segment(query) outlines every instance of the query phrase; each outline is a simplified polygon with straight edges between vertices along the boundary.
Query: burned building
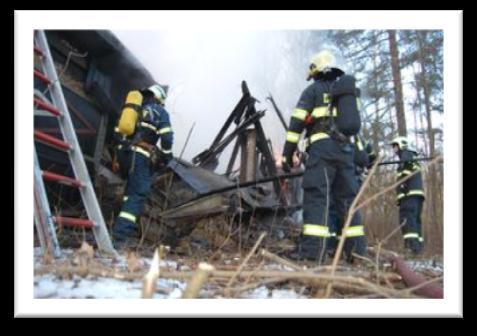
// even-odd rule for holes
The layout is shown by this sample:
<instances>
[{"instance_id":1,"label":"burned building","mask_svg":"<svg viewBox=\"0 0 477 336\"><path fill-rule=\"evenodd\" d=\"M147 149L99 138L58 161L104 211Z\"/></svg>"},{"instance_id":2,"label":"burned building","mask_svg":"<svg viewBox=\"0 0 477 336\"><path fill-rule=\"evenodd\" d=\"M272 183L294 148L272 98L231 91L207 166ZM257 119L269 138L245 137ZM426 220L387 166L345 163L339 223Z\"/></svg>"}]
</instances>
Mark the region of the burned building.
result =
<instances>
[{"instance_id":1,"label":"burned building","mask_svg":"<svg viewBox=\"0 0 477 336\"><path fill-rule=\"evenodd\" d=\"M256 99L251 95L245 82L242 82L242 97L227 119L209 148L195 156L191 163L177 158L157 174L152 194L146 206L142 222L147 221L151 230L143 234L154 240L165 236L158 236L157 231L173 231L179 237L189 232L197 218L225 213L250 213L256 210L271 211L286 211L297 207L288 200L285 181L278 178L270 142L267 138L260 121L266 111L255 110ZM112 172L112 134L127 94L131 90L147 87L156 82L152 76L120 41L110 31L92 31L71 30L67 31L47 31L46 35L55 66L78 139L106 221L111 225L119 204L117 197L124 182ZM53 214L84 216L78 191L61 185L52 185L47 187ZM68 161L64 155L41 143L41 137L37 137L37 152L41 166L52 172L67 176L74 176ZM35 132L61 138L61 132L54 117L42 110L42 105L35 104ZM217 156L229 145L235 143L225 176L214 172L218 162ZM35 96L45 102L51 101L48 87L36 71L35 76ZM233 171L240 152L240 171Z\"/></svg>"}]
</instances>

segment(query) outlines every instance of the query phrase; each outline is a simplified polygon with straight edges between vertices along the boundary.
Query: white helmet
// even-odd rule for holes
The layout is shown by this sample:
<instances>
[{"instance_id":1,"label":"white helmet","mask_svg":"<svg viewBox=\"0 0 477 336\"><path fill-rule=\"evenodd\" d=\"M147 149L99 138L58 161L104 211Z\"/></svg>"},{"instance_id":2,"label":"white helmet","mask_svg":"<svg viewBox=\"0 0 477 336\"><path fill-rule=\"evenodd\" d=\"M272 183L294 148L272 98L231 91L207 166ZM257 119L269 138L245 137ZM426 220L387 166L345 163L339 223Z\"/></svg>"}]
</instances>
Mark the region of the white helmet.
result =
<instances>
[{"instance_id":1,"label":"white helmet","mask_svg":"<svg viewBox=\"0 0 477 336\"><path fill-rule=\"evenodd\" d=\"M148 91L152 92L154 96L160 103L164 104L167 97L167 95L166 91L162 86L158 84L154 84L148 88Z\"/></svg>"},{"instance_id":2,"label":"white helmet","mask_svg":"<svg viewBox=\"0 0 477 336\"><path fill-rule=\"evenodd\" d=\"M324 50L314 55L311 60L309 70L308 76L308 80L319 73L324 73L329 72L335 69L343 73L344 73L337 65L335 56L331 52Z\"/></svg>"},{"instance_id":3,"label":"white helmet","mask_svg":"<svg viewBox=\"0 0 477 336\"><path fill-rule=\"evenodd\" d=\"M412 142L405 137L401 136L398 136L392 140L390 144L393 145L398 145L400 150L409 150L415 152L416 152L416 149Z\"/></svg>"}]
</instances>

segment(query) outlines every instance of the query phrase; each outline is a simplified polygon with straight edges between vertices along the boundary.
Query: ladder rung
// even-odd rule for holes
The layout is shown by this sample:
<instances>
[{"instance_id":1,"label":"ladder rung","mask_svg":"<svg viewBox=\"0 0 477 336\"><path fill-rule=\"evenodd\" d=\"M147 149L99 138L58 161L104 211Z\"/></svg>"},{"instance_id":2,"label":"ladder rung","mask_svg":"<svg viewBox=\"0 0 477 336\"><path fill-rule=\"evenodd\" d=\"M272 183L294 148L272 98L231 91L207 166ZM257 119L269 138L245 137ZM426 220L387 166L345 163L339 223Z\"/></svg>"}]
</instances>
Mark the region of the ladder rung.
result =
<instances>
[{"instance_id":1,"label":"ladder rung","mask_svg":"<svg viewBox=\"0 0 477 336\"><path fill-rule=\"evenodd\" d=\"M68 217L56 216L52 217L59 225L68 226L90 228L94 227L95 225L93 221L85 219Z\"/></svg>"},{"instance_id":2,"label":"ladder rung","mask_svg":"<svg viewBox=\"0 0 477 336\"><path fill-rule=\"evenodd\" d=\"M65 151L71 150L71 146L67 143L55 137L49 135L43 132L36 130L34 130L34 134L36 139L41 142L43 142L47 144Z\"/></svg>"},{"instance_id":3,"label":"ladder rung","mask_svg":"<svg viewBox=\"0 0 477 336\"><path fill-rule=\"evenodd\" d=\"M34 52L43 57L45 56L45 53L39 48L35 45L34 46Z\"/></svg>"},{"instance_id":4,"label":"ladder rung","mask_svg":"<svg viewBox=\"0 0 477 336\"><path fill-rule=\"evenodd\" d=\"M68 185L75 187L81 187L82 185L81 181L75 179L70 177L65 176L50 172L51 171L42 171L43 178L48 181L52 181Z\"/></svg>"},{"instance_id":5,"label":"ladder rung","mask_svg":"<svg viewBox=\"0 0 477 336\"><path fill-rule=\"evenodd\" d=\"M34 75L40 79L40 80L49 85L50 83L51 85L51 80L42 73L39 71L35 69L34 70Z\"/></svg>"},{"instance_id":6,"label":"ladder rung","mask_svg":"<svg viewBox=\"0 0 477 336\"><path fill-rule=\"evenodd\" d=\"M39 108L47 111L57 116L61 116L62 115L60 111L55 107L51 105L46 103L40 99L35 97L34 98L34 102Z\"/></svg>"}]
</instances>

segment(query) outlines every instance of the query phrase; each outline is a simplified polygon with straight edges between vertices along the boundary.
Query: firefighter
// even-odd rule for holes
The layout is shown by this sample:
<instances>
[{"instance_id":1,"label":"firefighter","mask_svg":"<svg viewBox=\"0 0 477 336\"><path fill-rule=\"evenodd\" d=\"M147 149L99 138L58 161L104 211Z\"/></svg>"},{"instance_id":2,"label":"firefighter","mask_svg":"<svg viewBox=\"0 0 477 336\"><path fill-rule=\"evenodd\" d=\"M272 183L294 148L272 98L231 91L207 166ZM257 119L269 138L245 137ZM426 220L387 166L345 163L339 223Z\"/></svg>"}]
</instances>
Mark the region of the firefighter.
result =
<instances>
[{"instance_id":1,"label":"firefighter","mask_svg":"<svg viewBox=\"0 0 477 336\"><path fill-rule=\"evenodd\" d=\"M396 137L391 143L395 154L399 157L400 163L397 170L397 181L417 171L417 173L397 186L397 203L399 207L399 216L405 247L405 249L414 255L420 254L423 249L423 242L421 216L425 195L423 187L423 183L420 164L414 160L417 155L417 151L405 137Z\"/></svg>"},{"instance_id":2,"label":"firefighter","mask_svg":"<svg viewBox=\"0 0 477 336\"><path fill-rule=\"evenodd\" d=\"M329 234L329 205L332 198L339 218L345 218L348 208L355 197L358 189L355 175L354 152L349 136L358 134L361 124L360 117L357 108L357 91L354 77L345 74L343 70L336 65L334 56L329 51L323 51L313 57L309 69L308 80L315 80L303 92L292 115L284 146L282 167L285 172L290 171L292 164L292 158L301 135L305 129L309 144L307 148L308 159L305 165L305 171L302 184L304 192L302 232L296 253L289 256L292 258L314 260L320 263L326 260L326 245ZM366 239L359 212L355 212L351 225L345 233L346 239L344 251L348 261L353 261L352 254L364 255L366 251ZM341 103L353 104L351 109Z\"/></svg>"},{"instance_id":3,"label":"firefighter","mask_svg":"<svg viewBox=\"0 0 477 336\"><path fill-rule=\"evenodd\" d=\"M368 168L369 169L373 166L377 157L373 148L370 142L364 140L361 135L351 137L352 142L354 145L354 153L355 175L358 186L358 190L361 186ZM341 234L341 230L344 219L339 217L332 200L330 200L329 221L329 228L330 234L327 247L330 255L333 255L338 243L337 237Z\"/></svg>"},{"instance_id":4,"label":"firefighter","mask_svg":"<svg viewBox=\"0 0 477 336\"><path fill-rule=\"evenodd\" d=\"M143 99L135 127L134 134L130 136L130 140L116 133L118 139L118 159L123 175L127 180L126 189L121 210L113 228L113 235L116 241L121 242L128 236L137 234L137 221L142 211L146 199L150 191L154 169L159 164L166 165L172 158L173 133L168 112L164 108L166 97L166 91L161 85L155 84L141 92ZM160 139L160 147L156 146Z\"/></svg>"}]
</instances>

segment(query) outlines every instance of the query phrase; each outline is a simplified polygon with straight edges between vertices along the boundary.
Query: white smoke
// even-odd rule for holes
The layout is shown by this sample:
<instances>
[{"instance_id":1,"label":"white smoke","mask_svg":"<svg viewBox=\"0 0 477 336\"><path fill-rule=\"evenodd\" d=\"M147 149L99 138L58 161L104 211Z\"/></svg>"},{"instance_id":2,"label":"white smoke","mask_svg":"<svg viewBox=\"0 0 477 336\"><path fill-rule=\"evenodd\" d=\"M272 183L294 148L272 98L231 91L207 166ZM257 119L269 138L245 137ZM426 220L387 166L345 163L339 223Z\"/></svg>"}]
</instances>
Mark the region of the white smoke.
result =
<instances>
[{"instance_id":1,"label":"white smoke","mask_svg":"<svg viewBox=\"0 0 477 336\"><path fill-rule=\"evenodd\" d=\"M195 123L191 137L182 157L188 160L209 146L241 96L241 80L246 81L253 96L261 102L256 105L257 110L268 109L262 121L266 134L271 140L275 151L281 152L285 136L285 132L278 118L266 98L271 93L284 114L287 122L300 93L306 86L306 68L297 69L286 56L295 47L290 43L289 32L281 31L197 31L112 31L122 42L143 64L147 68L158 83L169 85L169 97L166 103L166 108L169 112L175 133L174 156L180 155L190 128ZM223 152L219 171L225 168L233 143Z\"/></svg>"}]
</instances>

